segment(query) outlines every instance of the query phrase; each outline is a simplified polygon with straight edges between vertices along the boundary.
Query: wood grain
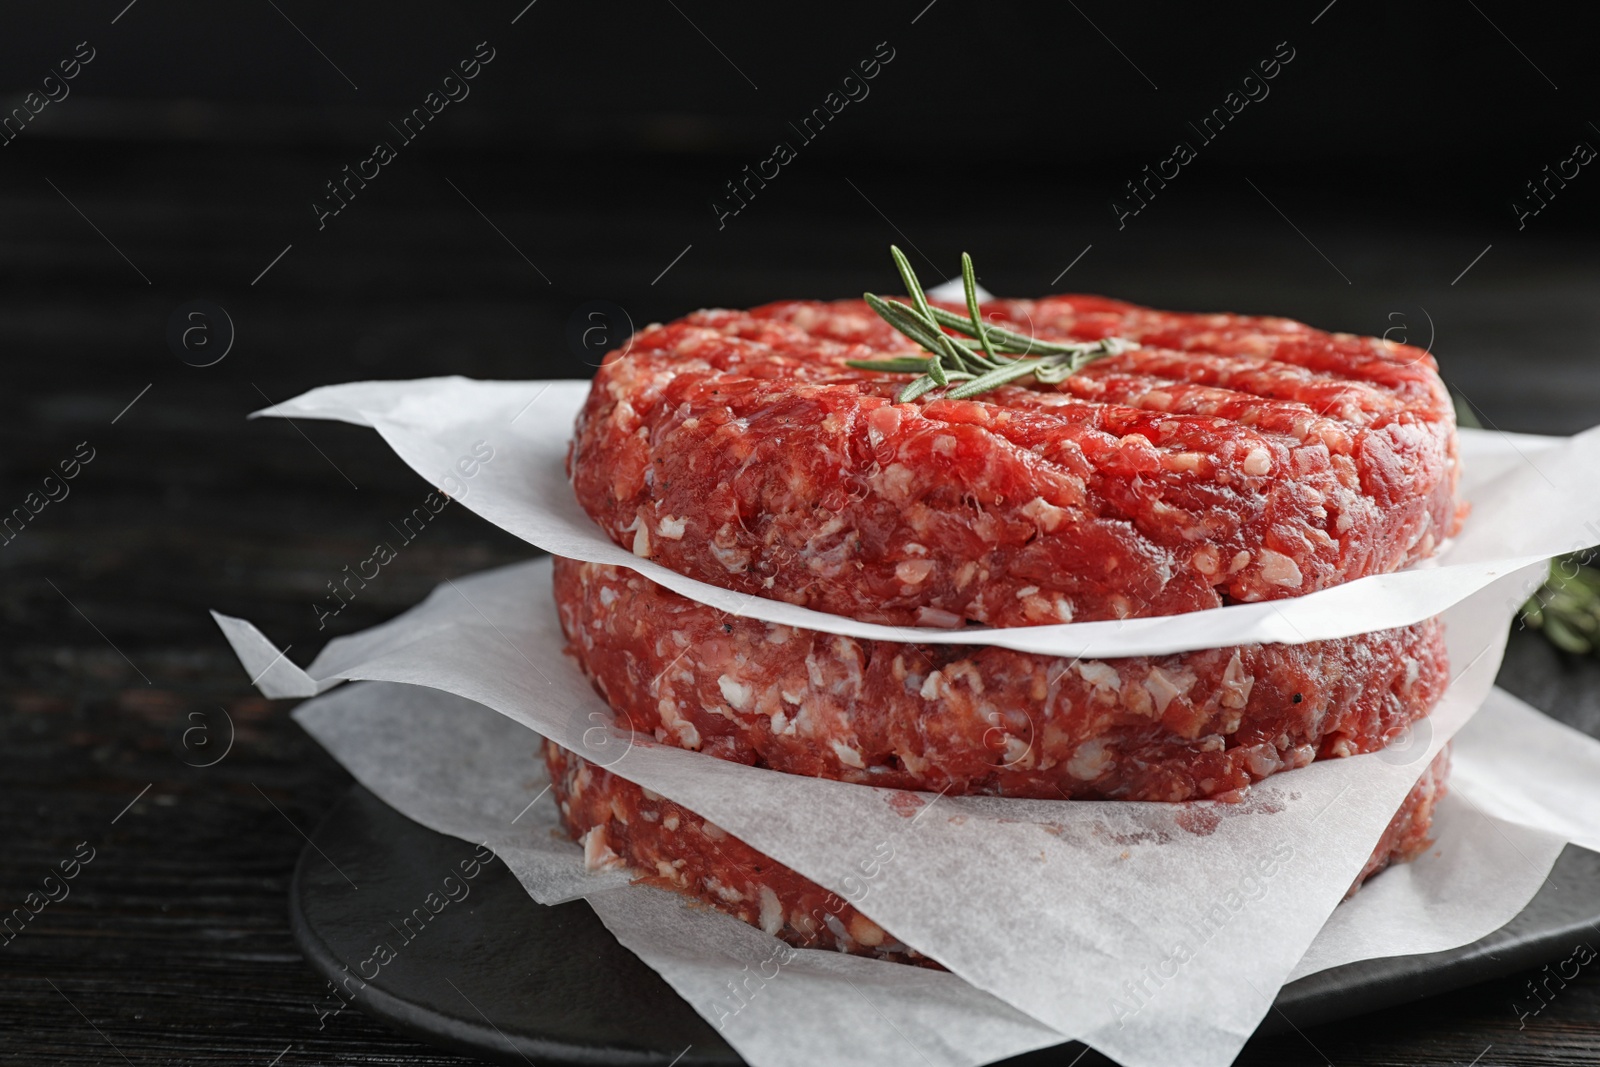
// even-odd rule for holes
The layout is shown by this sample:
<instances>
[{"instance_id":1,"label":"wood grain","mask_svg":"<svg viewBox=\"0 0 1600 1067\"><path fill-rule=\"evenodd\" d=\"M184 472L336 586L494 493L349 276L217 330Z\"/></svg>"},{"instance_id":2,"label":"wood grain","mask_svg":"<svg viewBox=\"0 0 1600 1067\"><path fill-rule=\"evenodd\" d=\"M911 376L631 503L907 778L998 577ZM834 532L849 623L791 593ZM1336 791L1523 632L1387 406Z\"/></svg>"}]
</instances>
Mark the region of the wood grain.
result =
<instances>
[{"instance_id":1,"label":"wood grain","mask_svg":"<svg viewBox=\"0 0 1600 1067\"><path fill-rule=\"evenodd\" d=\"M289 706L256 697L206 610L248 616L303 663L330 636L375 624L416 601L442 578L527 557L527 546L450 507L320 633L312 606L426 491L370 432L321 423L247 422L247 412L326 381L452 373L480 376L584 376L585 364L563 341L571 310L592 297L617 301L642 323L706 303L743 304L795 294L842 295L885 282L884 246L895 231L826 169L795 175L785 203L741 216L738 236L717 235L702 202L712 169L596 175L590 200L553 202L516 159L417 157L320 235L304 205L327 161L251 150L58 146L41 138L11 154L0 192L0 351L0 510L17 504L82 440L97 457L0 552L0 841L0 908L17 907L83 841L96 856L0 953L0 1058L19 1063L438 1064L465 1062L396 1034L352 1011L318 1024L321 987L289 941L285 887L305 834L349 779L289 721ZM1577 360L1596 339L1593 246L1520 244L1474 268L1470 293L1447 283L1486 241L1379 223L1333 232L1326 248L1361 284L1347 288L1247 191L1206 193L1197 182L1194 204L1074 267L1071 284L1172 306L1277 311L1360 332L1381 333L1391 304L1426 306L1441 328L1435 349L1489 418L1511 429L1568 431L1600 421L1600 379ZM1600 1063L1600 968L1589 968L1522 1029L1514 1007L1525 978L1507 978L1407 1008L1251 1044L1245 1064ZM1065 221L1026 230L990 211L954 218L937 203L881 205L941 263L968 246L1001 290L1038 293L1084 243ZM1518 634L1502 681L1591 733L1600 730L1600 674ZM186 367L165 346L167 315L195 296L223 303L238 326L235 350L214 368ZM479 207L556 283L548 286L439 180L472 174ZM1009 192L1025 212L1066 194L1042 185ZM52 178L137 270L42 180ZM697 247L655 285L650 280L688 243ZM254 287L249 282L287 244L295 247ZM1225 241L1207 221L1232 210Z\"/></svg>"}]
</instances>

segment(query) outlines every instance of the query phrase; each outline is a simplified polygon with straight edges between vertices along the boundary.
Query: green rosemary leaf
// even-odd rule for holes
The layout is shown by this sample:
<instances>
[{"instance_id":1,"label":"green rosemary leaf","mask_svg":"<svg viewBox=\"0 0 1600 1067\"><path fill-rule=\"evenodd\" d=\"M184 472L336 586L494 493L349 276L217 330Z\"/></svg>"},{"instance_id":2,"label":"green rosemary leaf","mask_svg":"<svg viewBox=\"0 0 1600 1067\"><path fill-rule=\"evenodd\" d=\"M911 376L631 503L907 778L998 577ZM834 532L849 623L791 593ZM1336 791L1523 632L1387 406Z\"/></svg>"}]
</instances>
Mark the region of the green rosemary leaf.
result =
<instances>
[{"instance_id":1,"label":"green rosemary leaf","mask_svg":"<svg viewBox=\"0 0 1600 1067\"><path fill-rule=\"evenodd\" d=\"M939 327L932 317L932 309L907 259L896 246L891 246L891 252L915 306L908 306L897 301L883 301L887 305L900 309L893 312L898 318L889 320L881 307L874 303L875 297L868 300L869 304L899 330L935 354L944 357L958 368L966 365L963 351ZM914 321L919 329L913 334L906 326Z\"/></svg>"},{"instance_id":2,"label":"green rosemary leaf","mask_svg":"<svg viewBox=\"0 0 1600 1067\"><path fill-rule=\"evenodd\" d=\"M1056 357L1047 357L1039 359L1035 374L1038 380L1045 384L1059 384L1078 370L1082 365L1073 360L1052 361Z\"/></svg>"},{"instance_id":3,"label":"green rosemary leaf","mask_svg":"<svg viewBox=\"0 0 1600 1067\"><path fill-rule=\"evenodd\" d=\"M983 393L1022 377L1035 373L1038 368L1033 360L1020 359L1001 366L949 391L946 395L951 399L963 399Z\"/></svg>"},{"instance_id":4,"label":"green rosemary leaf","mask_svg":"<svg viewBox=\"0 0 1600 1067\"><path fill-rule=\"evenodd\" d=\"M1600 570L1588 563L1592 552L1576 552L1551 560L1547 581L1524 605L1521 614L1523 623L1542 632L1549 641L1558 648L1577 655L1593 654L1600 650Z\"/></svg>"},{"instance_id":5,"label":"green rosemary leaf","mask_svg":"<svg viewBox=\"0 0 1600 1067\"><path fill-rule=\"evenodd\" d=\"M1559 616L1549 615L1544 618L1543 631L1552 643L1563 650L1578 655L1583 655L1593 651L1593 644L1573 630Z\"/></svg>"},{"instance_id":6,"label":"green rosemary leaf","mask_svg":"<svg viewBox=\"0 0 1600 1067\"><path fill-rule=\"evenodd\" d=\"M931 307L919 282L907 258L897 246L891 244L890 249L891 255L902 278L908 294L912 298L916 311L925 319L932 319Z\"/></svg>"},{"instance_id":7,"label":"green rosemary leaf","mask_svg":"<svg viewBox=\"0 0 1600 1067\"><path fill-rule=\"evenodd\" d=\"M900 391L896 399L896 403L908 403L939 386L931 377L925 375L913 381Z\"/></svg>"},{"instance_id":8,"label":"green rosemary leaf","mask_svg":"<svg viewBox=\"0 0 1600 1067\"><path fill-rule=\"evenodd\" d=\"M921 374L926 372L930 361L923 357L903 357L878 360L854 360L846 361L846 365L857 369L874 370L890 373L908 373Z\"/></svg>"},{"instance_id":9,"label":"green rosemary leaf","mask_svg":"<svg viewBox=\"0 0 1600 1067\"><path fill-rule=\"evenodd\" d=\"M975 396L1031 374L1042 383L1058 383L1088 363L1138 346L1116 337L1096 342L1059 343L1042 341L983 321L976 295L976 273L969 254L962 254L962 280L968 318L931 305L906 256L893 244L889 249L912 304L864 293L865 302L886 322L932 355L926 361L903 358L874 361L850 361L849 366L893 373L920 373L918 377L900 391L897 402L909 402L937 388L960 382L948 395L957 399ZM1002 359L1002 355L1027 357L1020 359ZM953 337L946 329L964 336Z\"/></svg>"},{"instance_id":10,"label":"green rosemary leaf","mask_svg":"<svg viewBox=\"0 0 1600 1067\"><path fill-rule=\"evenodd\" d=\"M991 342L998 342L1004 351L1027 355L1072 354L1094 344L1093 342L1061 343L1045 341L1022 334L991 323L985 323L984 330ZM933 319L940 326L951 328L968 335L974 335L973 325L969 319L935 306L930 306Z\"/></svg>"},{"instance_id":11,"label":"green rosemary leaf","mask_svg":"<svg viewBox=\"0 0 1600 1067\"><path fill-rule=\"evenodd\" d=\"M1000 365L981 316L976 293L975 271L970 255L964 252L961 257L963 286L965 298L976 336L990 364L996 367Z\"/></svg>"},{"instance_id":12,"label":"green rosemary leaf","mask_svg":"<svg viewBox=\"0 0 1600 1067\"><path fill-rule=\"evenodd\" d=\"M944 354L935 336L940 333L937 327L921 319L914 309L898 301L886 300L874 294L866 293L863 298L875 312L898 331L936 355Z\"/></svg>"}]
</instances>

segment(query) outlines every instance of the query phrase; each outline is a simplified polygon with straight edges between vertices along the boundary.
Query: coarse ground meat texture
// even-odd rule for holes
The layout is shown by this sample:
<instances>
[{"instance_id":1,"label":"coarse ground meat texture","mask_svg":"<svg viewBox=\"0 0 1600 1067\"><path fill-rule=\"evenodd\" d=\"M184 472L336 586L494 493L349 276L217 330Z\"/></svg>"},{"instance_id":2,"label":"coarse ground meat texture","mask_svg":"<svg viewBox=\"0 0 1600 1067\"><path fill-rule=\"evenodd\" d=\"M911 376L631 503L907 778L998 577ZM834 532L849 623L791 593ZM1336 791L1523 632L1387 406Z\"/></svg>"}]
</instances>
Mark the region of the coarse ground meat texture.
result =
<instances>
[{"instance_id":1,"label":"coarse ground meat texture","mask_svg":"<svg viewBox=\"0 0 1600 1067\"><path fill-rule=\"evenodd\" d=\"M1450 769L1450 748L1447 744L1429 765L1407 796L1347 894L1354 894L1365 881L1392 863L1407 862L1418 857L1434 842L1428 837L1436 804L1448 793L1446 785Z\"/></svg>"},{"instance_id":2,"label":"coarse ground meat texture","mask_svg":"<svg viewBox=\"0 0 1600 1067\"><path fill-rule=\"evenodd\" d=\"M1239 799L1254 781L1312 761L1377 750L1431 710L1448 685L1447 655L1440 622L1298 645L1251 645L1158 656L1098 660L1057 658L994 647L864 641L732 616L674 593L628 568L555 559L554 590L569 651L625 725L665 743L795 774L910 790L1026 797L1178 801L1202 798Z\"/></svg>"},{"instance_id":3,"label":"coarse ground meat texture","mask_svg":"<svg viewBox=\"0 0 1600 1067\"><path fill-rule=\"evenodd\" d=\"M867 621L919 626L1018 625L1157 615L1291 596L1398 569L1430 555L1458 524L1455 422L1448 395L1429 353L1385 340L1322 332L1284 318L1159 312L1094 296L988 302L985 318L1048 340L1092 340L1118 335L1143 347L1095 362L1056 386L1025 379L971 400L892 401L909 376L848 368L845 361L919 354L920 350L860 302L781 302L746 311L710 310L644 329L603 364L578 419L568 465L579 502L613 540L675 571L712 584Z\"/></svg>"},{"instance_id":4,"label":"coarse ground meat texture","mask_svg":"<svg viewBox=\"0 0 1600 1067\"><path fill-rule=\"evenodd\" d=\"M545 759L565 830L583 846L586 865L591 869L626 867L639 872L641 881L685 893L798 947L830 949L937 968L938 964L905 945L842 898L776 862L688 809L607 771L550 742L545 742ZM1391 863L1411 860L1431 844L1427 836L1435 803L1445 794L1448 754L1442 751L1404 801L1350 891Z\"/></svg>"}]
</instances>

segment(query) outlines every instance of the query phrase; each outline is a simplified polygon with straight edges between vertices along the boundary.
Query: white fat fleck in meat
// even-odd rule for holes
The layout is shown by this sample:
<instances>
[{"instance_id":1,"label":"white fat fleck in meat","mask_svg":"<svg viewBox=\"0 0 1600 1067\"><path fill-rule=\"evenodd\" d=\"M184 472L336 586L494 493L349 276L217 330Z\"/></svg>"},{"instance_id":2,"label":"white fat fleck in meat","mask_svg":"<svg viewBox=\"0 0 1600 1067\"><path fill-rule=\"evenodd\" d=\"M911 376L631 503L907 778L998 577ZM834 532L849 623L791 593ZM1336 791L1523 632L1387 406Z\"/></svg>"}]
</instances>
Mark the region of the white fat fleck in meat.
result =
<instances>
[{"instance_id":1,"label":"white fat fleck in meat","mask_svg":"<svg viewBox=\"0 0 1600 1067\"><path fill-rule=\"evenodd\" d=\"M1070 622L1073 614L1071 603L1059 595L1048 598L1035 593L1021 598L1025 617L1032 623Z\"/></svg>"},{"instance_id":2,"label":"white fat fleck in meat","mask_svg":"<svg viewBox=\"0 0 1600 1067\"><path fill-rule=\"evenodd\" d=\"M1046 501L1041 497L1035 497L1020 509L1021 513L1032 521L1044 532L1053 532L1060 527L1067 517L1066 510Z\"/></svg>"},{"instance_id":3,"label":"white fat fleck in meat","mask_svg":"<svg viewBox=\"0 0 1600 1067\"><path fill-rule=\"evenodd\" d=\"M934 453L945 456L951 456L955 454L958 444L956 438L941 433L933 438L932 446Z\"/></svg>"},{"instance_id":4,"label":"white fat fleck in meat","mask_svg":"<svg viewBox=\"0 0 1600 1067\"><path fill-rule=\"evenodd\" d=\"M658 712L664 725L678 737L682 747L698 750L701 740L697 728L680 714L675 700L664 697L658 701Z\"/></svg>"},{"instance_id":5,"label":"white fat fleck in meat","mask_svg":"<svg viewBox=\"0 0 1600 1067\"><path fill-rule=\"evenodd\" d=\"M1118 438L1118 448L1136 463L1144 464L1152 460L1159 464L1160 458L1158 451L1149 439L1141 434L1131 433Z\"/></svg>"},{"instance_id":6,"label":"white fat fleck in meat","mask_svg":"<svg viewBox=\"0 0 1600 1067\"><path fill-rule=\"evenodd\" d=\"M715 715L723 718L730 722L737 722L733 714L725 705L721 704L710 705L702 704L699 709L707 715Z\"/></svg>"},{"instance_id":7,"label":"white fat fleck in meat","mask_svg":"<svg viewBox=\"0 0 1600 1067\"><path fill-rule=\"evenodd\" d=\"M881 470L878 476L874 479L882 496L893 504L904 504L910 501L912 488L915 483L915 473L910 467L899 463L893 463Z\"/></svg>"},{"instance_id":8,"label":"white fat fleck in meat","mask_svg":"<svg viewBox=\"0 0 1600 1067\"><path fill-rule=\"evenodd\" d=\"M602 606L608 608L618 599L618 594L614 589L608 586L602 586L599 591L599 600Z\"/></svg>"},{"instance_id":9,"label":"white fat fleck in meat","mask_svg":"<svg viewBox=\"0 0 1600 1067\"><path fill-rule=\"evenodd\" d=\"M776 936L784 926L784 909L775 892L768 885L761 885L759 889L760 909L759 917L761 929L769 935Z\"/></svg>"},{"instance_id":10,"label":"white fat fleck in meat","mask_svg":"<svg viewBox=\"0 0 1600 1067\"><path fill-rule=\"evenodd\" d=\"M1073 666L1085 682L1094 687L1115 690L1121 686L1121 678L1116 669L1105 663L1097 661L1079 661Z\"/></svg>"},{"instance_id":11,"label":"white fat fleck in meat","mask_svg":"<svg viewBox=\"0 0 1600 1067\"><path fill-rule=\"evenodd\" d=\"M1262 447L1255 447L1247 454L1242 465L1245 473L1254 476L1264 476L1272 470L1272 457L1270 451Z\"/></svg>"},{"instance_id":12,"label":"white fat fleck in meat","mask_svg":"<svg viewBox=\"0 0 1600 1067\"><path fill-rule=\"evenodd\" d=\"M1224 672L1219 703L1225 708L1240 709L1246 707L1255 679L1247 673L1243 665L1240 652L1235 650Z\"/></svg>"},{"instance_id":13,"label":"white fat fleck in meat","mask_svg":"<svg viewBox=\"0 0 1600 1067\"><path fill-rule=\"evenodd\" d=\"M1248 565L1251 559L1251 554L1247 551L1241 550L1235 554L1229 565L1228 574L1235 574Z\"/></svg>"},{"instance_id":14,"label":"white fat fleck in meat","mask_svg":"<svg viewBox=\"0 0 1600 1067\"><path fill-rule=\"evenodd\" d=\"M1159 667L1151 667L1145 679L1143 685L1153 699L1157 715L1164 714L1173 700L1184 695L1197 679L1193 673L1184 669L1163 670Z\"/></svg>"},{"instance_id":15,"label":"white fat fleck in meat","mask_svg":"<svg viewBox=\"0 0 1600 1067\"><path fill-rule=\"evenodd\" d=\"M1034 595L1039 592L1039 587L1035 585L1030 585L1019 588L1015 593L1015 597L1020 600Z\"/></svg>"},{"instance_id":16,"label":"white fat fleck in meat","mask_svg":"<svg viewBox=\"0 0 1600 1067\"><path fill-rule=\"evenodd\" d=\"M662 818L662 826L669 831L676 831L680 824L679 816L676 812L670 811Z\"/></svg>"},{"instance_id":17,"label":"white fat fleck in meat","mask_svg":"<svg viewBox=\"0 0 1600 1067\"><path fill-rule=\"evenodd\" d=\"M718 826L708 820L704 820L701 824L700 829L703 835L709 839L718 841L726 839L728 835Z\"/></svg>"},{"instance_id":18,"label":"white fat fleck in meat","mask_svg":"<svg viewBox=\"0 0 1600 1067\"><path fill-rule=\"evenodd\" d=\"M898 431L902 420L902 414L900 408L894 405L887 405L875 409L868 414L869 439L874 446L878 445L888 436Z\"/></svg>"},{"instance_id":19,"label":"white fat fleck in meat","mask_svg":"<svg viewBox=\"0 0 1600 1067\"><path fill-rule=\"evenodd\" d=\"M1262 549L1259 554L1259 572L1264 582L1286 588L1299 588L1303 582L1303 576L1296 562L1290 557L1269 549Z\"/></svg>"},{"instance_id":20,"label":"white fat fleck in meat","mask_svg":"<svg viewBox=\"0 0 1600 1067\"><path fill-rule=\"evenodd\" d=\"M897 564L895 570L896 579L907 585L918 585L927 579L933 572L936 566L933 561L924 559L902 561Z\"/></svg>"},{"instance_id":21,"label":"white fat fleck in meat","mask_svg":"<svg viewBox=\"0 0 1600 1067\"><path fill-rule=\"evenodd\" d=\"M830 693L836 696L845 696L859 693L863 681L865 665L864 655L859 644L854 639L836 635L825 648L815 648L807 656L806 662L809 681L813 691Z\"/></svg>"},{"instance_id":22,"label":"white fat fleck in meat","mask_svg":"<svg viewBox=\"0 0 1600 1067\"><path fill-rule=\"evenodd\" d=\"M642 558L649 558L651 553L651 544L648 527L640 523L634 534L632 549L633 554Z\"/></svg>"},{"instance_id":23,"label":"white fat fleck in meat","mask_svg":"<svg viewBox=\"0 0 1600 1067\"><path fill-rule=\"evenodd\" d=\"M963 623L962 617L945 610L923 606L918 609L917 625L946 629L959 628Z\"/></svg>"},{"instance_id":24,"label":"white fat fleck in meat","mask_svg":"<svg viewBox=\"0 0 1600 1067\"><path fill-rule=\"evenodd\" d=\"M884 930L865 916L858 913L850 919L850 933L858 943L867 947L876 947L883 943L886 935Z\"/></svg>"},{"instance_id":25,"label":"white fat fleck in meat","mask_svg":"<svg viewBox=\"0 0 1600 1067\"><path fill-rule=\"evenodd\" d=\"M705 879L704 886L706 890L714 894L725 902L730 904L743 902L745 898L743 894L736 889L721 882L719 878L712 877Z\"/></svg>"},{"instance_id":26,"label":"white fat fleck in meat","mask_svg":"<svg viewBox=\"0 0 1600 1067\"><path fill-rule=\"evenodd\" d=\"M939 698L941 686L944 680L940 671L936 670L927 676L920 689L920 696L926 700L933 701Z\"/></svg>"},{"instance_id":27,"label":"white fat fleck in meat","mask_svg":"<svg viewBox=\"0 0 1600 1067\"><path fill-rule=\"evenodd\" d=\"M622 868L625 864L623 860L610 846L607 840L605 827L597 824L584 834L582 839L585 867L591 871Z\"/></svg>"},{"instance_id":28,"label":"white fat fleck in meat","mask_svg":"<svg viewBox=\"0 0 1600 1067\"><path fill-rule=\"evenodd\" d=\"M749 569L750 551L739 546L732 524L724 524L713 539L707 545L708 552L730 573L742 573Z\"/></svg>"},{"instance_id":29,"label":"white fat fleck in meat","mask_svg":"<svg viewBox=\"0 0 1600 1067\"><path fill-rule=\"evenodd\" d=\"M1220 568L1221 562L1219 553L1213 545L1205 545L1195 551L1191 559L1192 565L1196 571L1208 577L1215 575Z\"/></svg>"},{"instance_id":30,"label":"white fat fleck in meat","mask_svg":"<svg viewBox=\"0 0 1600 1067\"><path fill-rule=\"evenodd\" d=\"M826 912L823 917L824 923L833 934L837 940L847 946L852 943L853 939L847 931L839 918L831 912Z\"/></svg>"},{"instance_id":31,"label":"white fat fleck in meat","mask_svg":"<svg viewBox=\"0 0 1600 1067\"><path fill-rule=\"evenodd\" d=\"M1276 750L1272 745L1265 743L1250 747L1246 760L1247 765L1252 775L1258 779L1267 777L1277 772L1283 765Z\"/></svg>"},{"instance_id":32,"label":"white fat fleck in meat","mask_svg":"<svg viewBox=\"0 0 1600 1067\"><path fill-rule=\"evenodd\" d=\"M838 740L833 740L829 743L838 760L844 765L859 769L864 769L865 765L860 752L856 749Z\"/></svg>"},{"instance_id":33,"label":"white fat fleck in meat","mask_svg":"<svg viewBox=\"0 0 1600 1067\"><path fill-rule=\"evenodd\" d=\"M1069 774L1082 781L1093 781L1107 771L1115 762L1115 755L1107 743L1099 739L1091 739L1078 745L1066 766Z\"/></svg>"},{"instance_id":34,"label":"white fat fleck in meat","mask_svg":"<svg viewBox=\"0 0 1600 1067\"><path fill-rule=\"evenodd\" d=\"M658 525L658 533L664 538L672 540L681 540L685 535L687 518L669 516L663 516Z\"/></svg>"},{"instance_id":35,"label":"white fat fleck in meat","mask_svg":"<svg viewBox=\"0 0 1600 1067\"><path fill-rule=\"evenodd\" d=\"M731 706L740 711L749 711L753 705L754 688L723 673L718 679L718 686L724 698Z\"/></svg>"}]
</instances>

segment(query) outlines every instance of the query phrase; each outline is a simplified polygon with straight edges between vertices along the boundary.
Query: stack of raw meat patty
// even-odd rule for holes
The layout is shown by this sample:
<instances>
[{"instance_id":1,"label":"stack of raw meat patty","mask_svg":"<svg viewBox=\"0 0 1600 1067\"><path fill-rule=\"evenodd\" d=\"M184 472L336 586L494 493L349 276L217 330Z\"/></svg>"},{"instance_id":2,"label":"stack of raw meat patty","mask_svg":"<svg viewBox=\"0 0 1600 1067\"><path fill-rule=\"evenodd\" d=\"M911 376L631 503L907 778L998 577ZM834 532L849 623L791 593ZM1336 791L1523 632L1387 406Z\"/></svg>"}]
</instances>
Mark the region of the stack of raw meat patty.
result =
<instances>
[{"instance_id":1,"label":"stack of raw meat patty","mask_svg":"<svg viewBox=\"0 0 1600 1067\"><path fill-rule=\"evenodd\" d=\"M707 311L643 331L602 366L578 421L568 466L580 504L613 539L639 555L709 584L907 630L905 642L865 641L749 620L688 600L624 568L556 559L555 589L570 652L624 723L662 742L784 772L932 793L1166 801L1241 798L1254 780L1316 760L1378 750L1434 707L1449 679L1438 622L1335 640L1105 660L1065 659L989 647L918 643L915 627L1011 626L1162 615L1299 595L1426 559L1459 524L1454 413L1431 356L1403 344L1318 331L1286 319L1158 312L1093 296L986 303L985 318L1050 341L1124 337L1140 347L1093 363L1056 386L1026 379L970 400L893 401L908 377L850 368L845 361L925 354L860 302L784 302L747 311ZM691 813L551 744L545 752L565 823L593 865L624 864L797 944L906 959L916 955L844 902ZM1421 851L1447 768L1443 753L1416 785L1362 875Z\"/></svg>"}]
</instances>

